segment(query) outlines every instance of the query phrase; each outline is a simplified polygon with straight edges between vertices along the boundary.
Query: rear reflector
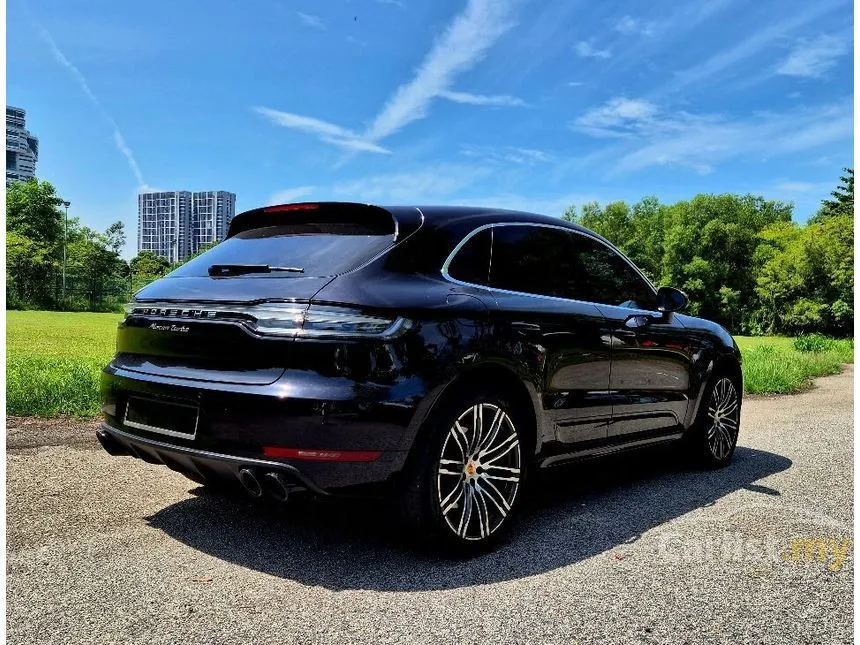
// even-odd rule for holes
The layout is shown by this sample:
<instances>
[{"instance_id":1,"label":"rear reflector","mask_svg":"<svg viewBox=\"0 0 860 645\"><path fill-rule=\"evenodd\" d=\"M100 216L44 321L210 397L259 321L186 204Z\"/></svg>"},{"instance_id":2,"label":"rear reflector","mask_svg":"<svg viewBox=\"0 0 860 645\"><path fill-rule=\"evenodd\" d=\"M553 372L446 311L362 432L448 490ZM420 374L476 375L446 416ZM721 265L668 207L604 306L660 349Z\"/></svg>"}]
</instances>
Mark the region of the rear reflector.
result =
<instances>
[{"instance_id":1,"label":"rear reflector","mask_svg":"<svg viewBox=\"0 0 860 645\"><path fill-rule=\"evenodd\" d=\"M309 203L305 204L291 204L271 206L263 209L264 213L281 212L304 210L317 210L320 205L313 203Z\"/></svg>"},{"instance_id":2,"label":"rear reflector","mask_svg":"<svg viewBox=\"0 0 860 645\"><path fill-rule=\"evenodd\" d=\"M342 462L366 462L376 460L382 453L382 451L355 451L321 450L298 449L273 446L264 446L264 455L269 457L295 459L312 460L337 461Z\"/></svg>"}]
</instances>

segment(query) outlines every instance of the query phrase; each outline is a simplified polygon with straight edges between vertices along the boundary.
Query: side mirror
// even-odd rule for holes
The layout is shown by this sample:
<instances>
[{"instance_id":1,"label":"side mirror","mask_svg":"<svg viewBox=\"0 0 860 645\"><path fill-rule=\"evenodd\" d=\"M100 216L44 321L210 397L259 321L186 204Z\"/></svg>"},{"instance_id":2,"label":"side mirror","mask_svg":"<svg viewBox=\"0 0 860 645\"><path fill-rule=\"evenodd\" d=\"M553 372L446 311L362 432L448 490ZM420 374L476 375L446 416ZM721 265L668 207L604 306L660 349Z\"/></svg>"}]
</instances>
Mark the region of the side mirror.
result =
<instances>
[{"instance_id":1,"label":"side mirror","mask_svg":"<svg viewBox=\"0 0 860 645\"><path fill-rule=\"evenodd\" d=\"M666 313L680 312L687 307L689 301L687 295L683 292L672 287L665 286L658 288L656 296L657 310Z\"/></svg>"}]
</instances>

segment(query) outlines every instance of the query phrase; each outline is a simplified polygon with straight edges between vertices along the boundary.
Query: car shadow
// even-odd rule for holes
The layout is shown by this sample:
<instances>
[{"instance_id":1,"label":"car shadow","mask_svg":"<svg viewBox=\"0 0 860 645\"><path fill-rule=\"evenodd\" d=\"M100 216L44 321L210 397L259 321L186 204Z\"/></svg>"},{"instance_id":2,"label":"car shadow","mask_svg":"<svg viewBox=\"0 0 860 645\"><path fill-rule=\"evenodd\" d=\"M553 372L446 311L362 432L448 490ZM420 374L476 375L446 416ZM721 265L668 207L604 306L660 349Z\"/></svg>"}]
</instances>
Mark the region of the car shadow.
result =
<instances>
[{"instance_id":1,"label":"car shadow","mask_svg":"<svg viewBox=\"0 0 860 645\"><path fill-rule=\"evenodd\" d=\"M735 490L744 489L771 496L779 492L754 482L790 467L792 462L781 455L738 446L731 466L720 470L698 471L678 469L679 457L672 449L662 448L545 471L535 478L520 521L509 536L495 551L467 560L450 559L418 547L406 537L391 504L376 500L295 500L286 505L267 504L237 496L210 493L201 487L191 491L194 496L165 508L146 519L151 526L199 551L260 572L334 590L356 589L390 591L438 590L517 579L550 571L632 542L648 530L703 506L708 506Z\"/></svg>"}]
</instances>

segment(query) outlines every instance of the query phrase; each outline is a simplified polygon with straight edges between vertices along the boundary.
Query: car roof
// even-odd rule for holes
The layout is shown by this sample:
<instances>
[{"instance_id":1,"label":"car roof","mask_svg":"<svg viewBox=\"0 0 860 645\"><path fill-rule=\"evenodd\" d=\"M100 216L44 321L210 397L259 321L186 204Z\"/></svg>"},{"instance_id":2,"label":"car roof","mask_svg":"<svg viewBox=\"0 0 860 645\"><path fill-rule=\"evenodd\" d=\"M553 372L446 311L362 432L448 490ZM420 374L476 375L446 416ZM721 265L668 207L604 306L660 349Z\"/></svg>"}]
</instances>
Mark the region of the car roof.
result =
<instances>
[{"instance_id":1,"label":"car roof","mask_svg":"<svg viewBox=\"0 0 860 645\"><path fill-rule=\"evenodd\" d=\"M549 225L573 230L596 237L608 243L603 237L586 228L558 217L522 211L491 207L446 205L378 205L349 202L331 202L321 201L267 206L254 209L237 214L231 223L229 236L247 227L254 228L267 218L264 213L280 209L290 210L294 209L300 214L304 208L330 211L344 206L364 219L375 212L387 211L394 219L402 236L419 228L434 229L457 227L475 228L489 224L510 222Z\"/></svg>"},{"instance_id":2,"label":"car roof","mask_svg":"<svg viewBox=\"0 0 860 645\"><path fill-rule=\"evenodd\" d=\"M573 230L597 238L613 247L612 243L590 229L558 217L524 211L490 207L441 205L423 206L380 206L399 220L402 218L406 219L417 210L423 215L424 226L428 228L447 228L460 225L475 228L488 224L503 223L526 223L553 226Z\"/></svg>"},{"instance_id":3,"label":"car roof","mask_svg":"<svg viewBox=\"0 0 860 645\"><path fill-rule=\"evenodd\" d=\"M555 216L551 216L529 212L491 207L444 205L412 205L408 206L380 206L390 212L396 217L416 208L424 216L425 224L437 227L442 227L454 224L484 220L488 223L521 222L559 226L583 232L592 233L588 229Z\"/></svg>"}]
</instances>

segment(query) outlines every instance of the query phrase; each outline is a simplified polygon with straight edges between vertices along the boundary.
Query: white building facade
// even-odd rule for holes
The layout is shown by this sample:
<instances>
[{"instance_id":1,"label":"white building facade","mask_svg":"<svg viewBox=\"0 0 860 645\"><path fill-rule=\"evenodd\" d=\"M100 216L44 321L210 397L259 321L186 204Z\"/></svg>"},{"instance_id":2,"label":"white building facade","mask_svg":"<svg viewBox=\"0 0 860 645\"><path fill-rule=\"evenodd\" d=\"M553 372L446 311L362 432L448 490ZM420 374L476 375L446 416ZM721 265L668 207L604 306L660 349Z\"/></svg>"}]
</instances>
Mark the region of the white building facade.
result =
<instances>
[{"instance_id":1,"label":"white building facade","mask_svg":"<svg viewBox=\"0 0 860 645\"><path fill-rule=\"evenodd\" d=\"M138 252L148 250L167 259L171 263L184 260L204 246L224 239L230 222L235 214L235 194L225 191L192 192L188 191L140 193L138 197Z\"/></svg>"},{"instance_id":2,"label":"white building facade","mask_svg":"<svg viewBox=\"0 0 860 645\"><path fill-rule=\"evenodd\" d=\"M26 113L24 109L6 105L6 184L17 181L26 181L36 177L36 164L38 157L38 139L26 129Z\"/></svg>"}]
</instances>

